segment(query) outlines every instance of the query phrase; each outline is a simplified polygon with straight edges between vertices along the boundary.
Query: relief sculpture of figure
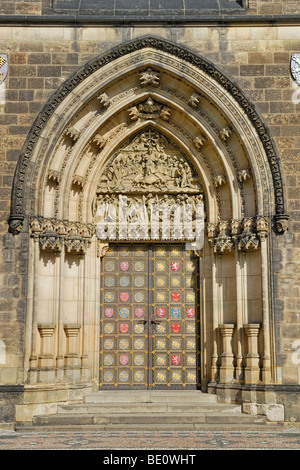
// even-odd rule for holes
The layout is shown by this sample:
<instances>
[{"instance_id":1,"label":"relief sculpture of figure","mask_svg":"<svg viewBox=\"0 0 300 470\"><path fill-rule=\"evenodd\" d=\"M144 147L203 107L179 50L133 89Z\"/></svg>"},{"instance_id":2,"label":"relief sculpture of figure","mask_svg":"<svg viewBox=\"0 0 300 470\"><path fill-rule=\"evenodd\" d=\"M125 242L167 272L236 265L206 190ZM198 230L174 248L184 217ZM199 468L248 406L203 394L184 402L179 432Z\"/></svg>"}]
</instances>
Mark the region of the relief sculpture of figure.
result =
<instances>
[{"instance_id":1,"label":"relief sculpture of figure","mask_svg":"<svg viewBox=\"0 0 300 470\"><path fill-rule=\"evenodd\" d=\"M151 185L152 184L157 185L161 185L165 186L164 177L164 175L159 172L157 166L157 157L153 154L149 154L146 158L145 175L143 183L147 185Z\"/></svg>"}]
</instances>

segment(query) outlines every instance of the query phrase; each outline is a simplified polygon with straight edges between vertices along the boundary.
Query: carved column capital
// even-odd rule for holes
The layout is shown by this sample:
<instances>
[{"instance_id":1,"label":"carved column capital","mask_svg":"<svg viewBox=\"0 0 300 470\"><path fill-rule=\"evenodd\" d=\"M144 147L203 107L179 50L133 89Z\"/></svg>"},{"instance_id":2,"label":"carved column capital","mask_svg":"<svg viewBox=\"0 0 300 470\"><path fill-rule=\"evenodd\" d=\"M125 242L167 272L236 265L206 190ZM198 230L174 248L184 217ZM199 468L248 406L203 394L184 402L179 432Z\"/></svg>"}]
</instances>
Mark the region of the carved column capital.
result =
<instances>
[{"instance_id":1,"label":"carved column capital","mask_svg":"<svg viewBox=\"0 0 300 470\"><path fill-rule=\"evenodd\" d=\"M109 243L105 243L98 240L97 243L97 256L101 258L103 258L106 254L109 248Z\"/></svg>"}]
</instances>

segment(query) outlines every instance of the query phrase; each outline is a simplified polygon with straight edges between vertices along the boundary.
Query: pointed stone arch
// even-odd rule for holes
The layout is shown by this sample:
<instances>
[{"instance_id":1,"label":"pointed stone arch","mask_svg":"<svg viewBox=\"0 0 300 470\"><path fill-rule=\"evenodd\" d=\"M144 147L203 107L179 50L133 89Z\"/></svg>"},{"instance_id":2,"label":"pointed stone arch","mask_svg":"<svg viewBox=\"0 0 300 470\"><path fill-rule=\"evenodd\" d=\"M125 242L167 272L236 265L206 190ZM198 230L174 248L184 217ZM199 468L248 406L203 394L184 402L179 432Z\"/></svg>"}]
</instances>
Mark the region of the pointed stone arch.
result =
<instances>
[{"instance_id":1,"label":"pointed stone arch","mask_svg":"<svg viewBox=\"0 0 300 470\"><path fill-rule=\"evenodd\" d=\"M139 101L150 92L146 90L147 86L138 81L141 73L154 66L164 78L163 86L150 86L150 91L168 106L171 102L178 115L190 120L192 129L187 139L199 138L195 130L198 126L200 137L203 132L224 162L231 160L231 166L235 164L235 176L242 180L252 173L256 195L257 213L285 219L285 203L283 182L281 177L280 164L274 144L264 123L239 88L220 72L215 66L191 51L162 39L153 37L143 37L117 47L97 58L92 60L65 82L44 107L33 126L26 141L17 167L12 195L10 223L12 231L17 230L24 217L35 212L34 204L39 198L34 197L34 189L38 175L38 169L42 169L60 140L68 133L71 142L75 143L79 153L89 140L92 131L104 126L107 121L117 114L126 114L126 109ZM130 83L130 77L136 77L135 91L116 93L119 85L125 80ZM243 153L244 161L234 162L233 153ZM178 124L174 120L171 132L178 134ZM92 116L97 102L99 106L95 121ZM53 180L57 179L56 170L50 170ZM206 108L215 109L215 113L205 113ZM178 85L181 81L183 90L178 91ZM233 175L229 174L227 180L231 183ZM172 82L177 84L177 89L172 88ZM234 145L228 144L230 140L234 140ZM88 122L89 115L94 124ZM111 93L106 93L109 87Z\"/></svg>"},{"instance_id":2,"label":"pointed stone arch","mask_svg":"<svg viewBox=\"0 0 300 470\"><path fill-rule=\"evenodd\" d=\"M38 381L45 383L78 382L90 384L97 380L99 275L105 246L96 237L93 204L100 178L108 163L123 146L150 126L173 143L197 171L203 190L206 214L206 235L200 262L202 363L201 374L203 387L218 383L269 383L276 380L276 358L271 303L269 234L274 220L282 228L286 220L284 190L277 153L266 126L239 88L212 64L187 49L155 37L142 37L124 44L92 60L64 82L41 111L28 136L17 166L12 194L10 230L16 234L22 231L29 233L29 271L34 277L28 288L27 335L25 345L25 362L30 382L39 374Z\"/></svg>"}]
</instances>

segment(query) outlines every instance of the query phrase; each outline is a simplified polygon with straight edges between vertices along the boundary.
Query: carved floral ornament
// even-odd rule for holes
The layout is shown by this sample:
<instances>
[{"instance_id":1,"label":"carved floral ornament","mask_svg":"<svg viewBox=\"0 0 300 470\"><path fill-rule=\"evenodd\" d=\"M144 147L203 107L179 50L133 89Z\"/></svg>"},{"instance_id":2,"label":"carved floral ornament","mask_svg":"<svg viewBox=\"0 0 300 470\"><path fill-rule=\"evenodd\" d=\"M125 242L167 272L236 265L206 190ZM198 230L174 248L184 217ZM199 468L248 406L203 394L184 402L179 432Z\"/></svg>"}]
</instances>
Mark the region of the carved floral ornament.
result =
<instances>
[{"instance_id":1,"label":"carved floral ornament","mask_svg":"<svg viewBox=\"0 0 300 470\"><path fill-rule=\"evenodd\" d=\"M223 221L213 224L207 224L207 228L208 240L213 248L214 252L220 254L233 251L235 248L239 251L255 251L259 249L262 240L265 240L269 233L270 227L268 219L262 216L251 218L246 218L240 221L239 220Z\"/></svg>"},{"instance_id":2,"label":"carved floral ornament","mask_svg":"<svg viewBox=\"0 0 300 470\"><path fill-rule=\"evenodd\" d=\"M30 224L30 232L32 237L38 240L41 250L44 251L59 253L65 249L65 253L85 254L90 245L94 231L94 226L57 220L46 219L37 217L31 217Z\"/></svg>"},{"instance_id":3,"label":"carved floral ornament","mask_svg":"<svg viewBox=\"0 0 300 470\"><path fill-rule=\"evenodd\" d=\"M51 98L38 117L27 139L18 164L13 190L11 215L9 220L11 233L19 233L22 227L22 222L28 211L26 204L29 199L27 192L29 175L32 167L31 157L36 150L36 144L52 115L70 93L86 80L92 81L92 74L120 58L131 57L136 53L140 54L144 49L155 51L163 61L163 55L187 68L191 66L212 80L225 91L223 95L229 97L239 105L259 136L270 166L270 170L273 178L275 202L276 227L279 228L279 233L284 233L287 223L287 217L284 212L284 197L279 163L273 144L263 123L241 91L210 63L188 50L164 40L152 37L144 37L122 45L91 61L83 67L68 80L63 83L55 95ZM156 108L162 105L151 93L151 88L158 90L161 85L164 71L162 62L159 67L147 66L138 70L138 78L140 86L145 89L149 88L149 96L142 102L138 102L132 116L138 115L138 119L145 119L148 111L157 118L167 122L172 119L172 111L171 106ZM99 93L97 101L99 108L107 112L111 106L112 98L107 90L103 89ZM195 90L187 99L187 103L196 114L201 107L202 96L201 91ZM81 129L77 128L76 124L67 127L65 137L74 143L81 138ZM101 151L108 144L99 129L94 135L93 143ZM231 140L231 130L228 125L220 130L219 138L224 141L224 145ZM206 137L200 134L194 138L194 146L200 153L206 142ZM59 183L59 175L54 173L56 170L49 170L52 178ZM246 180L250 175L245 172L239 176L241 182ZM43 158L39 158L38 165L43 165ZM221 90L219 96L222 97Z\"/></svg>"}]
</instances>

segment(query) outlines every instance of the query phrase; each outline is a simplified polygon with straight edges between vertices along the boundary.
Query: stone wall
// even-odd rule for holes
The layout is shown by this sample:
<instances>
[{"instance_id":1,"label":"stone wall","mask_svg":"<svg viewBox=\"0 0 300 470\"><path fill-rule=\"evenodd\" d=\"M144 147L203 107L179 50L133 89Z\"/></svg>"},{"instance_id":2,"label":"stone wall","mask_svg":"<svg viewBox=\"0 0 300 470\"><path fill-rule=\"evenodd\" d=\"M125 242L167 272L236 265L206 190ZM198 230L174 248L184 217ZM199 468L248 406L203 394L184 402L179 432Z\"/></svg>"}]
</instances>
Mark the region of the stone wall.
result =
<instances>
[{"instance_id":1,"label":"stone wall","mask_svg":"<svg viewBox=\"0 0 300 470\"><path fill-rule=\"evenodd\" d=\"M274 0L276 1L270 0L249 0L249 10L254 13L262 15L280 15L285 14L289 15L294 14L299 14L300 9L299 6L299 2L296 0Z\"/></svg>"},{"instance_id":2,"label":"stone wall","mask_svg":"<svg viewBox=\"0 0 300 470\"><path fill-rule=\"evenodd\" d=\"M178 26L168 27L78 27L0 26L0 53L8 54L9 66L8 75L4 83L0 85L0 206L1 262L0 303L1 308L0 325L0 338L3 342L0 357L0 384L24 384L23 367L24 320L26 296L27 236L22 234L15 236L8 232L7 220L9 216L11 189L14 173L20 152L33 122L47 100L63 81L88 60L127 40L148 34L159 36L189 48L209 60L241 88L265 121L270 130L279 152L286 191L287 211L290 217L290 226L285 235L273 237L274 276L272 282L277 295L272 299L278 354L278 366L281 371L282 383L295 385L300 383L298 351L300 347L300 311L299 307L300 291L299 273L300 259L300 201L299 194L300 172L299 154L300 142L300 88L294 84L289 68L291 54L300 52L300 28L296 26L258 26L190 27ZM298 13L298 2L255 2L250 0L250 5L260 14ZM41 2L15 2L3 1L1 8L6 14L39 14Z\"/></svg>"}]
</instances>

